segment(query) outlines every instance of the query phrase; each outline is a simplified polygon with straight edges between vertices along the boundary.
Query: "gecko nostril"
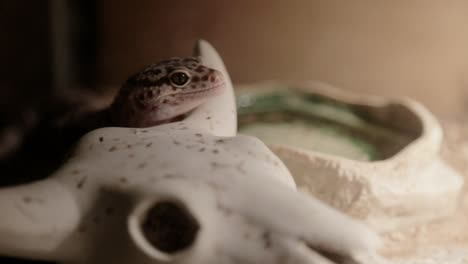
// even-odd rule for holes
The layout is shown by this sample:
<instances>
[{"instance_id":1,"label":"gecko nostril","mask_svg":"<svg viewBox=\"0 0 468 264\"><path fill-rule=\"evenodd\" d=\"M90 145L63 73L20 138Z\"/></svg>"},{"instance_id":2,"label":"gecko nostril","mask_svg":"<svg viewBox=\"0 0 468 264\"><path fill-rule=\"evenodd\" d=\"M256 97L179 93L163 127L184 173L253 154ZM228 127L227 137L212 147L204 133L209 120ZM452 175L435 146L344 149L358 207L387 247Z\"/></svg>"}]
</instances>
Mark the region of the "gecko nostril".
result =
<instances>
[{"instance_id":1,"label":"gecko nostril","mask_svg":"<svg viewBox=\"0 0 468 264\"><path fill-rule=\"evenodd\" d=\"M212 75L210 78L211 83L212 82L215 82L216 78L216 77Z\"/></svg>"}]
</instances>

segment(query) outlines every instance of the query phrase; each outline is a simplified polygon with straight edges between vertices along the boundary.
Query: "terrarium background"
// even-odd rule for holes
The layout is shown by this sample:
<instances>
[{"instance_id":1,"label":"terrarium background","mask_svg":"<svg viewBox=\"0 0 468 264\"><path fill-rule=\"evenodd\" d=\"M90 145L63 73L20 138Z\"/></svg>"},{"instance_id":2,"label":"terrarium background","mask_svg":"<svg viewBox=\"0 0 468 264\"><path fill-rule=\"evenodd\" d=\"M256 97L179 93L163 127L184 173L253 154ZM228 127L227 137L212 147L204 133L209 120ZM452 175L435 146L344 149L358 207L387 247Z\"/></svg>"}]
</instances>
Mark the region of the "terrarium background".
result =
<instances>
[{"instance_id":1,"label":"terrarium background","mask_svg":"<svg viewBox=\"0 0 468 264\"><path fill-rule=\"evenodd\" d=\"M235 84L268 79L305 80L313 79L324 81L346 89L385 95L406 95L420 100L439 115L459 114L467 109L468 43L468 1L460 0L434 1L413 0L407 1L382 1L360 0L356 1L318 0L275 1L259 0L222 1L212 0L192 1L188 0L166 1L141 0L136 2L103 0L97 1L52 1L41 2L2 0L0 4L0 27L4 33L0 42L0 54L3 59L0 68L0 108L22 100L36 101L53 91L52 87L70 89L77 86L100 90L115 90L129 74L147 64L168 56L189 54L194 40L201 37L210 41L221 52Z\"/></svg>"}]
</instances>

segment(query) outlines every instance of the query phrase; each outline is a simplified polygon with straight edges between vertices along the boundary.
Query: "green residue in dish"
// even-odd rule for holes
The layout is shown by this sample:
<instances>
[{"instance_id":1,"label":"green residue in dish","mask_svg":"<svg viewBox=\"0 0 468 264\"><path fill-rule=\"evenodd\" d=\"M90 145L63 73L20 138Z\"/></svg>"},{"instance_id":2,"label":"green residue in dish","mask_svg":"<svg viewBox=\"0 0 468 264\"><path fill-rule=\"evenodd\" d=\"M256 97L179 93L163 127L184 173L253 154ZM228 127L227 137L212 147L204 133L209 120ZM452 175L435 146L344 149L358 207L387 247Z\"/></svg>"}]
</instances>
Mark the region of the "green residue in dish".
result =
<instances>
[{"instance_id":1,"label":"green residue in dish","mask_svg":"<svg viewBox=\"0 0 468 264\"><path fill-rule=\"evenodd\" d=\"M326 124L322 122L311 120L307 122L298 119L294 120L285 117L287 121L276 122L266 121L258 121L247 124L241 126L240 132L246 134L258 137L267 144L279 144L319 151L324 153L342 156L357 160L373 160L377 159L378 154L373 145L363 139L354 136L338 126L331 124Z\"/></svg>"},{"instance_id":2,"label":"green residue in dish","mask_svg":"<svg viewBox=\"0 0 468 264\"><path fill-rule=\"evenodd\" d=\"M258 137L268 144L284 144L341 156L357 160L376 160L384 158L377 145L381 142L394 142L400 144L407 141L407 137L389 129L369 122L358 115L346 104L317 95L296 92L286 89L280 89L266 92L262 91L258 92L239 94L238 99L238 107L240 132Z\"/></svg>"}]
</instances>

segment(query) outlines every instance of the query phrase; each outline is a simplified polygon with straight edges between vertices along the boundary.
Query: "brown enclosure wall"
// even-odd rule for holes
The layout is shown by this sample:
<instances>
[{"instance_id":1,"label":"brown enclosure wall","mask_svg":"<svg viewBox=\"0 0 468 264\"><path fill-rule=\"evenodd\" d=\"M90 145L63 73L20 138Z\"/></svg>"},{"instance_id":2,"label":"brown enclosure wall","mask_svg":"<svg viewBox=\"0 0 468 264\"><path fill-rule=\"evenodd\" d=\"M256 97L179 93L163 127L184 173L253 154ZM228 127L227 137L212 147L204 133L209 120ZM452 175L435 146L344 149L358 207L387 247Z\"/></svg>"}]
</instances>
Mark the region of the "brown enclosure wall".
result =
<instances>
[{"instance_id":1,"label":"brown enclosure wall","mask_svg":"<svg viewBox=\"0 0 468 264\"><path fill-rule=\"evenodd\" d=\"M49 47L51 44L48 37L49 33L49 10L48 5L37 1L0 1L0 115L6 111L18 114L15 110L25 105L29 105L44 98L51 93L51 74L50 69L51 65Z\"/></svg>"},{"instance_id":2,"label":"brown enclosure wall","mask_svg":"<svg viewBox=\"0 0 468 264\"><path fill-rule=\"evenodd\" d=\"M433 1L421 0L402 0L386 1L364 0L347 1L333 0L258 1L246 0L229 1L211 0L199 0L157 1L151 0L129 1L101 0L99 8L99 41L97 75L103 85L118 85L130 73L138 69L143 65L168 56L189 54L193 43L199 37L209 40L222 54L235 83L249 82L267 79L305 80L312 79L326 81L347 89L385 95L406 95L419 99L439 114L461 113L468 101L468 1L458 0Z\"/></svg>"}]
</instances>

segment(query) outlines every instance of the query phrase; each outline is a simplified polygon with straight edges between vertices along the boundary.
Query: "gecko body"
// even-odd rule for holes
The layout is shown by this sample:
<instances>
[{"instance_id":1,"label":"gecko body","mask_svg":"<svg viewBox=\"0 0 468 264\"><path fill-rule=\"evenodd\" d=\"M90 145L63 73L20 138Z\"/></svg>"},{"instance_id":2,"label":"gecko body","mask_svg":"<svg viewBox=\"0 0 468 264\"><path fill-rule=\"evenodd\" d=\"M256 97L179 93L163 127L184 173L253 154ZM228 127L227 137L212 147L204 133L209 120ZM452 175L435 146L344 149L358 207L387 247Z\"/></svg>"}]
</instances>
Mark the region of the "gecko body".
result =
<instances>
[{"instance_id":1,"label":"gecko body","mask_svg":"<svg viewBox=\"0 0 468 264\"><path fill-rule=\"evenodd\" d=\"M177 58L168 59L155 64L150 65L141 71L131 76L124 84L118 93L109 109L111 123L116 126L133 127L147 127L166 123L186 114L210 98L221 93L225 85L223 75L218 71L202 65L199 59L194 57Z\"/></svg>"},{"instance_id":2,"label":"gecko body","mask_svg":"<svg viewBox=\"0 0 468 264\"><path fill-rule=\"evenodd\" d=\"M0 179L0 186L14 182L26 182L32 180L31 175L38 179L45 177L59 167L65 155L78 139L91 130L104 127L149 127L179 120L191 111L209 99L223 92L225 85L224 78L220 72L203 65L197 57L186 57L184 58L172 58L150 65L133 75L122 85L110 106L99 110L83 108L76 104L68 104L56 111L40 117L40 122L28 131L24 132L25 137L12 143L13 147L0 149L0 170L7 175L16 175L11 179ZM0 129L0 142L8 140Z\"/></svg>"}]
</instances>

